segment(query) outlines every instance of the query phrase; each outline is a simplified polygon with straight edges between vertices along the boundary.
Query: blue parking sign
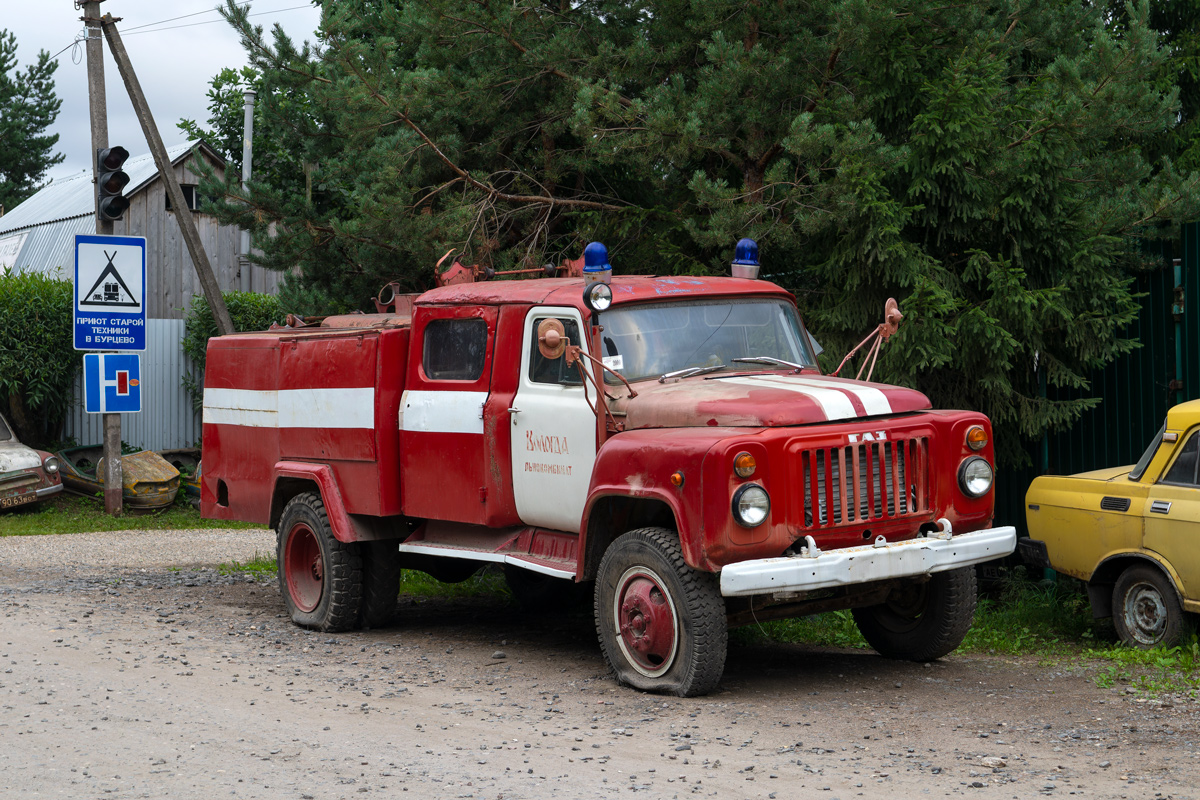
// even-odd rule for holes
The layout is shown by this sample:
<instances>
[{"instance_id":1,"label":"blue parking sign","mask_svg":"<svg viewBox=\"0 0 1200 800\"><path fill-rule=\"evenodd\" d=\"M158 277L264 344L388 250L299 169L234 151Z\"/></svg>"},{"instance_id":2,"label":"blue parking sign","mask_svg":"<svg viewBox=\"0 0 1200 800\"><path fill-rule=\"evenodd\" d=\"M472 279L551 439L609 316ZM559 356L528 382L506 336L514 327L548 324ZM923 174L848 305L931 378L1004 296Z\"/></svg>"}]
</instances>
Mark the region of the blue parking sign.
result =
<instances>
[{"instance_id":1,"label":"blue parking sign","mask_svg":"<svg viewBox=\"0 0 1200 800\"><path fill-rule=\"evenodd\" d=\"M127 353L84 354L85 411L89 413L132 413L141 411L141 390L140 355Z\"/></svg>"}]
</instances>

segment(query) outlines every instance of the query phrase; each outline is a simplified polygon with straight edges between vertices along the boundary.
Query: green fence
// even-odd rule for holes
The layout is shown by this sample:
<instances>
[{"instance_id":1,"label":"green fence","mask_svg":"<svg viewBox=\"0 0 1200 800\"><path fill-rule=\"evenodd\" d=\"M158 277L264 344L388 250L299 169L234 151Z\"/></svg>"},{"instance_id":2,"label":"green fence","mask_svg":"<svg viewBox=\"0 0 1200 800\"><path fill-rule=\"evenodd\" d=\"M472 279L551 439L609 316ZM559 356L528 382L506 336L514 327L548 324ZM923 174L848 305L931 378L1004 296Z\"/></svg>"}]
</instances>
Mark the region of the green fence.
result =
<instances>
[{"instance_id":1,"label":"green fence","mask_svg":"<svg viewBox=\"0 0 1200 800\"><path fill-rule=\"evenodd\" d=\"M1028 448L1033 467L1017 470L1002 470L997 473L996 525L1016 525L1021 536L1025 534L1024 496L1032 479L1041 473L1068 474L1135 463L1162 423L1168 406L1200 397L1200 222L1184 225L1179 242L1158 244L1162 266L1135 279L1137 291L1142 294L1140 315L1126 332L1143 346L1089 376L1089 390L1048 390L1051 399L1099 397L1102 403L1084 415L1069 431L1054 434ZM1177 324L1172 308L1177 299L1174 261L1179 259L1185 309Z\"/></svg>"}]
</instances>

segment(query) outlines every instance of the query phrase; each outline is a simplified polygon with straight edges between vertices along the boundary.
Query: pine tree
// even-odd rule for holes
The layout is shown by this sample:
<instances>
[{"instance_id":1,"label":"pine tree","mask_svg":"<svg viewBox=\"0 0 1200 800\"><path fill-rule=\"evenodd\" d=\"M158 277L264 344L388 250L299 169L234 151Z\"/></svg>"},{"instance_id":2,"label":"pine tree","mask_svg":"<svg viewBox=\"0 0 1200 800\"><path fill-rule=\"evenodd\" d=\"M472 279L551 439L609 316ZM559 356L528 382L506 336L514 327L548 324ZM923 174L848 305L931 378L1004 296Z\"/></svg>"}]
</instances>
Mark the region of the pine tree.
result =
<instances>
[{"instance_id":1,"label":"pine tree","mask_svg":"<svg viewBox=\"0 0 1200 800\"><path fill-rule=\"evenodd\" d=\"M347 0L325 6L319 48L297 47L276 28L272 42L229 0L224 12L238 29L262 82L264 122L282 152L317 176L310 194L298 169L252 185L249 206L228 205L224 218L255 227L269 267L302 267L305 283L344 306L357 305L388 279L418 290L433 283L432 264L450 248L464 261L504 269L577 256L588 239L604 239L620 272L724 272L737 238L758 238L767 274L796 293L810 326L831 353L842 353L880 320L884 299L895 295L908 316L876 376L923 389L938 406L976 408L991 415L1006 459L1021 460L1020 440L1069 423L1096 400L1052 402L1038 396L1036 363L1052 386L1084 387L1086 373L1136 346L1119 333L1136 312L1129 276L1143 266L1136 243L1197 210L1197 177L1181 176L1160 143L1180 125L1178 92L1145 3L1126 6L1120 16L1076 0L1007 4L865 3L860 0L674 0L486 3L451 0L389 3Z\"/></svg>"},{"instance_id":2,"label":"pine tree","mask_svg":"<svg viewBox=\"0 0 1200 800\"><path fill-rule=\"evenodd\" d=\"M17 69L17 45L15 35L0 28L0 208L9 210L36 192L49 168L63 161L64 155L53 153L59 135L46 133L57 117L62 101L55 96L53 76L59 64L51 59L47 51L40 51L36 62L21 70Z\"/></svg>"}]
</instances>

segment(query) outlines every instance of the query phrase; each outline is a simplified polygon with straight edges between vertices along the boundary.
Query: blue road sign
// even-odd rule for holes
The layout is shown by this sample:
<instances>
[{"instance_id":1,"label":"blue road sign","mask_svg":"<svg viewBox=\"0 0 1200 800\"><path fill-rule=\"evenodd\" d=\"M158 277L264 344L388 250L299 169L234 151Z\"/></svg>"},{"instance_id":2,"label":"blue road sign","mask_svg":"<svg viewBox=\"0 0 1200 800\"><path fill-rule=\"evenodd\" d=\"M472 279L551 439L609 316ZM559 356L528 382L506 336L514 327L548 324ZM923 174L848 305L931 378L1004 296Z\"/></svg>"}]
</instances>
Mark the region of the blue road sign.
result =
<instances>
[{"instance_id":1,"label":"blue road sign","mask_svg":"<svg viewBox=\"0 0 1200 800\"><path fill-rule=\"evenodd\" d=\"M109 353L99 354L89 353L84 356L85 411L89 413L129 413L141 411L141 392L140 355L127 353Z\"/></svg>"},{"instance_id":2,"label":"blue road sign","mask_svg":"<svg viewBox=\"0 0 1200 800\"><path fill-rule=\"evenodd\" d=\"M144 297L146 278L146 239L142 237L75 235L74 346L75 350L141 351L146 349L146 315Z\"/></svg>"}]
</instances>

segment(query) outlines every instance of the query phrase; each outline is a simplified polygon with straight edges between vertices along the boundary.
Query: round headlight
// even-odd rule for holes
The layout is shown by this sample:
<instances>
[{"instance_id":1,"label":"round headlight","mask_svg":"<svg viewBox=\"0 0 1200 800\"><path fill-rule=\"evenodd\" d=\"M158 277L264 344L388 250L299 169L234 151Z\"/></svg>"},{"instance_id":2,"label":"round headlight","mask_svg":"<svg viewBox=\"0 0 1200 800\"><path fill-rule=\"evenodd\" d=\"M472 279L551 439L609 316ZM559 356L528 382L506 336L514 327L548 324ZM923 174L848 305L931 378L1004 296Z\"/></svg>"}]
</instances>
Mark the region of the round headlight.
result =
<instances>
[{"instance_id":1,"label":"round headlight","mask_svg":"<svg viewBox=\"0 0 1200 800\"><path fill-rule=\"evenodd\" d=\"M597 282L588 285L585 289L583 297L585 306L590 310L596 312L602 312L606 310L611 306L612 300L612 290L606 283Z\"/></svg>"},{"instance_id":2,"label":"round headlight","mask_svg":"<svg viewBox=\"0 0 1200 800\"><path fill-rule=\"evenodd\" d=\"M746 527L754 527L764 522L769 514L770 504L768 493L760 486L756 484L747 484L740 487L733 495L732 510L735 520L740 524Z\"/></svg>"},{"instance_id":3,"label":"round headlight","mask_svg":"<svg viewBox=\"0 0 1200 800\"><path fill-rule=\"evenodd\" d=\"M58 459L54 456L48 456L43 462L43 467L46 473L50 474L54 474L58 472L60 467Z\"/></svg>"},{"instance_id":4,"label":"round headlight","mask_svg":"<svg viewBox=\"0 0 1200 800\"><path fill-rule=\"evenodd\" d=\"M959 479L960 487L965 494L972 497L979 497L989 491L992 486L994 475L992 468L984 458L976 456L964 461L959 472Z\"/></svg>"}]
</instances>

